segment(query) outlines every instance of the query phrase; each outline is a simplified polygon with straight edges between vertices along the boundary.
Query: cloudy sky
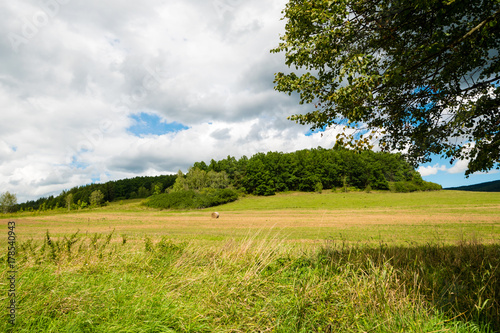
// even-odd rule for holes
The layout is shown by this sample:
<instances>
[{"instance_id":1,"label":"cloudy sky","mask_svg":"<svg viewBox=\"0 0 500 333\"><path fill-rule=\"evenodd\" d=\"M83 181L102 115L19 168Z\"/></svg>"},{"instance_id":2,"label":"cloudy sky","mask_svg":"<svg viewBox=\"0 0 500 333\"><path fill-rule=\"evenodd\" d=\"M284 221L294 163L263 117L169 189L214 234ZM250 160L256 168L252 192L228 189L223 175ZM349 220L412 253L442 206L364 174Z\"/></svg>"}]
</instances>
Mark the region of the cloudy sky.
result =
<instances>
[{"instance_id":1,"label":"cloudy sky","mask_svg":"<svg viewBox=\"0 0 500 333\"><path fill-rule=\"evenodd\" d=\"M286 70L283 54L272 54L268 51L277 46L284 27L280 12L285 6L286 0L146 0L140 1L48 0L1 1L0 8L0 151L0 192L16 193L19 202L59 193L74 186L144 175L157 175L184 171L195 162L241 155L251 156L257 152L278 151L288 152L308 148L333 146L337 131L328 129L322 135L287 120L287 116L308 111L310 106L298 106L298 99L273 90L273 73ZM425 179L437 182L447 187L499 179L500 175L495 173L475 175L465 180L463 164L450 165L440 159L419 168Z\"/></svg>"}]
</instances>

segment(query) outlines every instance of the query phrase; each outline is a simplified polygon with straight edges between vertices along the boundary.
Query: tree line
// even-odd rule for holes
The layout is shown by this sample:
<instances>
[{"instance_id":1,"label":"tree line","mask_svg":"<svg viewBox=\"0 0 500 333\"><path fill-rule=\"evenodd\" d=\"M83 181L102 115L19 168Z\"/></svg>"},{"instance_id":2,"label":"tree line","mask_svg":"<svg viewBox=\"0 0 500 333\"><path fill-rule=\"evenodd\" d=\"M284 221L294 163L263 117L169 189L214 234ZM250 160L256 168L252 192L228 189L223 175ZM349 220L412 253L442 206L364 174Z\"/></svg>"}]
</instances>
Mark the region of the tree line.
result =
<instances>
[{"instance_id":1,"label":"tree line","mask_svg":"<svg viewBox=\"0 0 500 333\"><path fill-rule=\"evenodd\" d=\"M177 176L175 175L163 175L159 176L145 176L108 182L101 184L89 184L82 186L75 187L69 190L62 191L58 196L53 196L45 197L15 205L13 211L25 211L48 210L58 208L84 208L91 205L97 201L102 203L128 199L145 198L151 195L160 193L165 189L173 185ZM91 201L93 193L98 196L99 191L103 197Z\"/></svg>"},{"instance_id":2,"label":"tree line","mask_svg":"<svg viewBox=\"0 0 500 333\"><path fill-rule=\"evenodd\" d=\"M218 161L212 159L208 165L204 162L195 162L189 173L193 173L197 170L202 170L206 172L224 172L233 187L246 193L258 195L272 195L277 192L290 191L319 191L326 189L343 188L361 189L392 190L400 192L407 192L419 190L436 190L441 189L441 185L423 181L420 174L404 159L402 155L385 152L375 152L368 150L354 151L337 146L332 149L326 149L319 147L315 149L307 149L289 153L276 152L258 153L249 158L245 156L239 159L229 156L225 159Z\"/></svg>"}]
</instances>

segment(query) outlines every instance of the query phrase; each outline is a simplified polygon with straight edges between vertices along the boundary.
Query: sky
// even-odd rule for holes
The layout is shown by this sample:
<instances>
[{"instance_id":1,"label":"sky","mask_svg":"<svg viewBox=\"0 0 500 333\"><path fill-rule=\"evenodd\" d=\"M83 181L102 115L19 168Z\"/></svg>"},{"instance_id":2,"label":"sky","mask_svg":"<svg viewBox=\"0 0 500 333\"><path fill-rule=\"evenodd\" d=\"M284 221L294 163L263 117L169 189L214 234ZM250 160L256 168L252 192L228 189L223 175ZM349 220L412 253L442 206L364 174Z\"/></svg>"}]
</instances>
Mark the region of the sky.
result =
<instances>
[{"instance_id":1,"label":"sky","mask_svg":"<svg viewBox=\"0 0 500 333\"><path fill-rule=\"evenodd\" d=\"M333 146L339 129L326 128L323 133L311 132L309 128L287 120L287 116L312 110L312 106L298 104L298 97L274 91L274 73L288 71L282 54L270 53L284 33L284 21L280 20L286 0L146 0L140 1L27 0L22 1L1 1L0 9L0 193L7 191L16 194L19 202L55 195L72 187L139 176L169 174L187 170L194 162L224 159L229 155L238 158L268 151L290 152L302 149ZM445 160L437 159L418 168L424 179L449 187L500 179L500 173L492 172L464 177L466 163L461 162L451 165Z\"/></svg>"}]
</instances>

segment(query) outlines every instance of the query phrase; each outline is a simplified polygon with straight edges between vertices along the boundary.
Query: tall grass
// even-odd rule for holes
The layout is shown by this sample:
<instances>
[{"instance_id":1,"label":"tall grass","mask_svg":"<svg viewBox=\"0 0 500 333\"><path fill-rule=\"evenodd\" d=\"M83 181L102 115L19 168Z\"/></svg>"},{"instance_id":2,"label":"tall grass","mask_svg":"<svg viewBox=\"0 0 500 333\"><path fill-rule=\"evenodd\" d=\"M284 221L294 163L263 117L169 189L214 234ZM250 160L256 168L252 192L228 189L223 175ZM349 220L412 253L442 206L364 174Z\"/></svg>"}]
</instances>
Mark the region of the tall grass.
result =
<instances>
[{"instance_id":1,"label":"tall grass","mask_svg":"<svg viewBox=\"0 0 500 333\"><path fill-rule=\"evenodd\" d=\"M423 246L396 247L365 245L350 245L346 242L326 242L315 249L285 242L273 233L261 231L265 235L251 234L241 240L228 239L216 244L177 241L167 238L146 237L139 242L129 241L124 235L75 233L55 239L47 232L44 241L26 241L19 244L17 257L18 279L17 325L11 327L7 320L7 311L1 314L0 331L33 332L302 332L500 332L500 245L485 245L476 241L462 242L454 246L431 244Z\"/></svg>"}]
</instances>

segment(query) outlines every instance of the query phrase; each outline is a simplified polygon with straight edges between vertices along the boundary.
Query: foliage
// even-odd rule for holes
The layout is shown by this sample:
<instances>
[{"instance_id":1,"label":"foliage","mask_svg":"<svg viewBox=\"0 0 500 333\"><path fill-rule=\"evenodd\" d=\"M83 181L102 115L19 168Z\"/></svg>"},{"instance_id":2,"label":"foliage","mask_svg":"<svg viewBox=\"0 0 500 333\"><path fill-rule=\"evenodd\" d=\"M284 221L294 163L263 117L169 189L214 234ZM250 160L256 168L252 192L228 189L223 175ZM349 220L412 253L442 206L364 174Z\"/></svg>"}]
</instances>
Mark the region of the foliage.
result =
<instances>
[{"instance_id":1,"label":"foliage","mask_svg":"<svg viewBox=\"0 0 500 333\"><path fill-rule=\"evenodd\" d=\"M266 154L259 153L251 157L246 163L246 169L241 180L242 186L247 193L259 195L269 195L284 191L306 191L310 192L325 189L354 187L358 189L365 189L369 184L373 189L382 190L389 190L389 182L405 181L412 183L419 190L441 189L437 183L434 188L422 186L424 183L419 173L414 170L400 155L381 152L377 153L370 151L352 151L337 146L333 149L315 149L298 151L293 153L286 153L270 152Z\"/></svg>"},{"instance_id":2,"label":"foliage","mask_svg":"<svg viewBox=\"0 0 500 333\"><path fill-rule=\"evenodd\" d=\"M179 185L180 190L201 188L197 184L209 185L210 174L214 172L224 179L223 187L230 183L235 187L250 194L269 196L278 192L293 191L319 192L324 189L333 189L337 187L363 189L369 185L372 189L381 190L390 190L389 182L410 182L413 189L425 191L441 189L439 185L435 184L431 186L422 180L420 174L399 154L392 154L385 152L374 152L366 150L356 151L347 149L337 145L332 149L325 149L321 148L302 150L290 153L274 152L258 153L249 158L243 156L239 161L232 157L219 161L212 160L209 165L203 162L196 162L185 177L178 177L176 181L185 185ZM393 190L401 189L392 185Z\"/></svg>"},{"instance_id":3,"label":"foliage","mask_svg":"<svg viewBox=\"0 0 500 333\"><path fill-rule=\"evenodd\" d=\"M9 193L11 192L5 191L7 192L1 194L0 197L0 210L4 213L8 213L12 211L14 207L17 203L17 196L14 194Z\"/></svg>"},{"instance_id":4,"label":"foliage","mask_svg":"<svg viewBox=\"0 0 500 333\"><path fill-rule=\"evenodd\" d=\"M179 170L174 184L172 188L171 192L180 192L187 191L188 189L187 183L185 178L181 170Z\"/></svg>"},{"instance_id":5,"label":"foliage","mask_svg":"<svg viewBox=\"0 0 500 333\"><path fill-rule=\"evenodd\" d=\"M74 194L70 193L66 195L66 206L69 212L71 209L72 204L73 206L73 195Z\"/></svg>"},{"instance_id":6,"label":"foliage","mask_svg":"<svg viewBox=\"0 0 500 333\"><path fill-rule=\"evenodd\" d=\"M315 188L315 192L322 193L323 187L323 186L321 182L317 182L319 183L316 183Z\"/></svg>"},{"instance_id":7,"label":"foliage","mask_svg":"<svg viewBox=\"0 0 500 333\"><path fill-rule=\"evenodd\" d=\"M439 185L424 187L419 173L398 154L392 154L384 152L360 151L349 150L337 145L332 149L321 148L302 150L291 153L274 152L258 153L249 158L243 156L239 159L229 156L225 159L218 161L212 159L208 165L204 162L195 162L186 175L180 171L175 175L168 175L153 177L138 177L99 184L92 184L73 188L68 191L64 191L57 197L52 196L16 205L12 210L35 211L43 211L67 206L69 198L80 208L91 206L91 194L99 190L104 196L102 201L111 202L126 199L146 198L153 194L160 195L165 188L167 192L179 192L188 190L201 191L208 188L213 189L235 188L247 193L266 196L285 191L319 191L320 187L324 189L333 189L337 187L364 189L369 185L375 190L389 190L389 182L412 181L419 190L440 189Z\"/></svg>"},{"instance_id":8,"label":"foliage","mask_svg":"<svg viewBox=\"0 0 500 333\"><path fill-rule=\"evenodd\" d=\"M206 208L223 204L237 200L238 194L235 190L229 189L206 189L206 190L199 192L192 190L173 191L169 193L160 194L151 196L144 204L148 207L166 209L197 209Z\"/></svg>"},{"instance_id":9,"label":"foliage","mask_svg":"<svg viewBox=\"0 0 500 333\"><path fill-rule=\"evenodd\" d=\"M152 184L152 188L151 190L152 194L161 194L163 189L163 184L159 182Z\"/></svg>"},{"instance_id":10,"label":"foliage","mask_svg":"<svg viewBox=\"0 0 500 333\"><path fill-rule=\"evenodd\" d=\"M125 199L130 199L140 197L147 197L158 188L167 188L173 185L177 175L163 175L154 177L148 176L131 178L114 181L110 181L103 184L92 184L76 187L66 191L62 191L58 196L50 196L46 198L41 198L16 205L14 210L32 211L39 210L49 210L58 207L68 207L67 199L70 194L72 197L72 202L78 202L77 207L82 207L82 203L85 202L85 207L89 205L92 192L99 190L104 196L103 201L108 202L119 201Z\"/></svg>"},{"instance_id":11,"label":"foliage","mask_svg":"<svg viewBox=\"0 0 500 333\"><path fill-rule=\"evenodd\" d=\"M395 182L391 184L391 188L394 192L405 193L419 191L426 191L441 190L441 186L437 184L423 181L418 183L405 181L398 181L400 182Z\"/></svg>"},{"instance_id":12,"label":"foliage","mask_svg":"<svg viewBox=\"0 0 500 333\"><path fill-rule=\"evenodd\" d=\"M151 195L151 192L146 187L142 186L138 188L137 197L140 198L145 198Z\"/></svg>"},{"instance_id":13,"label":"foliage","mask_svg":"<svg viewBox=\"0 0 500 333\"><path fill-rule=\"evenodd\" d=\"M93 207L97 207L102 205L104 197L103 193L99 190L96 190L92 192L90 196L90 205Z\"/></svg>"},{"instance_id":14,"label":"foliage","mask_svg":"<svg viewBox=\"0 0 500 333\"><path fill-rule=\"evenodd\" d=\"M216 189L223 189L228 187L232 184L225 170L218 172L211 170L207 171L203 169L200 169L200 165L189 168L188 173L184 176L181 170L178 171L176 180L173 187L171 191L174 192L189 190L199 191L207 188Z\"/></svg>"},{"instance_id":15,"label":"foliage","mask_svg":"<svg viewBox=\"0 0 500 333\"><path fill-rule=\"evenodd\" d=\"M313 103L316 109L306 114L295 115L289 118L303 124L311 124L313 129L336 124L356 129L365 128L371 130L371 135L383 135L380 142L385 149L407 151L407 156L414 164L429 161L431 154L438 154L455 159L469 159L467 174L500 167L500 58L497 53L500 48L500 2L495 0L458 1L424 0L401 1L393 0L350 0L340 1L318 0L290 0L285 9L286 31L279 46L271 52L286 52L286 64L303 74L277 73L275 77L276 89L285 93L299 92L301 103ZM354 145L368 143L367 138L352 136L346 131L344 136Z\"/></svg>"}]
</instances>

